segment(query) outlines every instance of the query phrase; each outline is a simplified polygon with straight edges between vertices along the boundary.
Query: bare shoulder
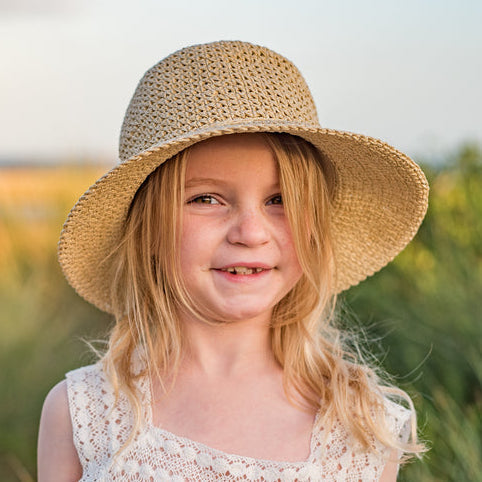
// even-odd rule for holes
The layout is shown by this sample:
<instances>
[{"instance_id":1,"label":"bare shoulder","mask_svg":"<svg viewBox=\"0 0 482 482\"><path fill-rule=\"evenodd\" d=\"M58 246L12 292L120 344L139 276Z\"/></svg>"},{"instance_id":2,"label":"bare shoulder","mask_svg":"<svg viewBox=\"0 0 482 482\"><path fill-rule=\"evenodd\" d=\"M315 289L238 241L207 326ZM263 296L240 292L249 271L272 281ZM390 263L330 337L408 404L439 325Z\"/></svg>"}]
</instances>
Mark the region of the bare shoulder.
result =
<instances>
[{"instance_id":1,"label":"bare shoulder","mask_svg":"<svg viewBox=\"0 0 482 482\"><path fill-rule=\"evenodd\" d=\"M393 451L389 460L386 464L379 480L379 482L396 482L397 478L399 466L397 459L397 452Z\"/></svg>"},{"instance_id":2,"label":"bare shoulder","mask_svg":"<svg viewBox=\"0 0 482 482\"><path fill-rule=\"evenodd\" d=\"M55 386L46 397L43 407L40 423L38 443L38 482L47 481L57 482L78 481L82 475L82 470L73 439L73 432L69 409L66 379Z\"/></svg>"}]
</instances>

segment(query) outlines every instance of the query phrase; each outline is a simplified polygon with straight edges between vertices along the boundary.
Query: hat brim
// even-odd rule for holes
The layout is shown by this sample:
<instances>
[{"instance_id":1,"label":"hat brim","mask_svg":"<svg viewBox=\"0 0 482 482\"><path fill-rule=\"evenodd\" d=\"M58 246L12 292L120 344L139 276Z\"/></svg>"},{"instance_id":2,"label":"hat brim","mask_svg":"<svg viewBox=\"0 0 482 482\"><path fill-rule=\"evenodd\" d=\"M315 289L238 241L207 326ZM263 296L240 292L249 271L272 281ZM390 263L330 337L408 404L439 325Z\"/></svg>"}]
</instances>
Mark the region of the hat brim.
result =
<instances>
[{"instance_id":1,"label":"hat brim","mask_svg":"<svg viewBox=\"0 0 482 482\"><path fill-rule=\"evenodd\" d=\"M89 188L72 209L63 227L58 248L59 262L68 281L81 296L102 310L110 312L110 277L109 256L118 245L129 207L136 192L147 176L168 159L189 146L211 137L244 132L284 132L304 138L322 152L334 166L335 176L332 219L337 278L336 293L343 291L377 272L389 262L406 246L416 233L425 214L428 202L428 184L422 171L409 157L380 140L352 133L280 122L252 120L248 123L208 126L155 146L117 165Z\"/></svg>"}]
</instances>

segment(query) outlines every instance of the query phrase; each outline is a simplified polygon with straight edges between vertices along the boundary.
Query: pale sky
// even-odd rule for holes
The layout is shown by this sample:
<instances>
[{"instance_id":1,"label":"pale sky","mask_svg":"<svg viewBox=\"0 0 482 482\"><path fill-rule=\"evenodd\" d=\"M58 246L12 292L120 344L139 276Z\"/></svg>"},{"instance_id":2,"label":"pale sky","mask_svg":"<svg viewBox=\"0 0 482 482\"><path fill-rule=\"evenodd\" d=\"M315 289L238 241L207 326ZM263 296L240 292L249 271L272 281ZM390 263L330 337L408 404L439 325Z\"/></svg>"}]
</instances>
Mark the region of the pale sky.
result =
<instances>
[{"instance_id":1,"label":"pale sky","mask_svg":"<svg viewBox=\"0 0 482 482\"><path fill-rule=\"evenodd\" d=\"M455 149L467 139L482 143L482 0L330 0L244 0L240 1L214 0L195 1L179 0L0 0L0 161L22 159L102 159L116 163L118 136L124 113L138 81L149 67L173 51L188 45L222 39L245 40L269 47L293 61L305 76L314 96L322 126L370 135L384 140L412 156L430 158Z\"/></svg>"}]
</instances>

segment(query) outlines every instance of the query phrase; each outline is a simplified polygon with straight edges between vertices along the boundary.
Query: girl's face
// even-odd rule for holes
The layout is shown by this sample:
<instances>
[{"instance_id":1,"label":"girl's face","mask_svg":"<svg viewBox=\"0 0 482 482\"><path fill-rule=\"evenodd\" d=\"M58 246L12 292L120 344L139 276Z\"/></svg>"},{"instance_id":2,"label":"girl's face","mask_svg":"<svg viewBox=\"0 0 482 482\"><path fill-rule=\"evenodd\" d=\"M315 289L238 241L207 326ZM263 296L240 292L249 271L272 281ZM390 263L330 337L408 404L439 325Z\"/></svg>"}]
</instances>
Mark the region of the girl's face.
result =
<instances>
[{"instance_id":1,"label":"girl's face","mask_svg":"<svg viewBox=\"0 0 482 482\"><path fill-rule=\"evenodd\" d=\"M235 321L253 319L269 322L273 308L293 287L301 276L302 271L297 259L289 225L284 211L280 190L277 164L271 151L260 134L242 134L216 137L195 145L190 151L187 159L185 193L181 245L181 272L187 289L198 309L210 319L218 321Z\"/></svg>"}]
</instances>

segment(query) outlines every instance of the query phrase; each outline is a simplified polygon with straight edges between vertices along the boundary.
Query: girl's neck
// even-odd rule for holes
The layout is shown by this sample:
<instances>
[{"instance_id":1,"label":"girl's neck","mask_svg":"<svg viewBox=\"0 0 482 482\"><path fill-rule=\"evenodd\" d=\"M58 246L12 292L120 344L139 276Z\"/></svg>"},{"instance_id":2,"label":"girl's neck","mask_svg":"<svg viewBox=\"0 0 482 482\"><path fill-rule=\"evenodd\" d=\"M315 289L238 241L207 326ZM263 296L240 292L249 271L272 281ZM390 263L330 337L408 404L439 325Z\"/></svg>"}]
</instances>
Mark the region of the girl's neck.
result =
<instances>
[{"instance_id":1,"label":"girl's neck","mask_svg":"<svg viewBox=\"0 0 482 482\"><path fill-rule=\"evenodd\" d=\"M237 322L222 323L214 325L187 317L183 317L183 336L186 341L185 353L181 363L181 369L201 374L208 377L225 377L242 376L257 371L278 370L279 366L275 360L272 352L269 320L252 320Z\"/></svg>"}]
</instances>

